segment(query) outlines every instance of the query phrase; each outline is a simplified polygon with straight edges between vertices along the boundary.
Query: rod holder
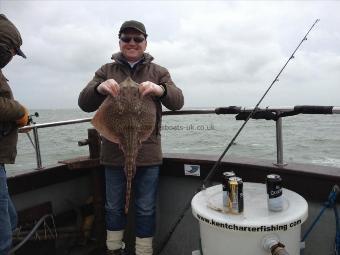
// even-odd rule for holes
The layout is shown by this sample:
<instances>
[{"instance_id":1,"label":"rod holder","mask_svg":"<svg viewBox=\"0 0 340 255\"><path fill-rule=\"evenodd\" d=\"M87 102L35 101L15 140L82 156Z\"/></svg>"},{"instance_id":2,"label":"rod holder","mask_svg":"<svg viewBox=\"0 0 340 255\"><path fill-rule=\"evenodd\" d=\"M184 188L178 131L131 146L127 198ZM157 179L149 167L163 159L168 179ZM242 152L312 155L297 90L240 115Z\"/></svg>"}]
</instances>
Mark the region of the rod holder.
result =
<instances>
[{"instance_id":1,"label":"rod holder","mask_svg":"<svg viewBox=\"0 0 340 255\"><path fill-rule=\"evenodd\" d=\"M273 164L279 167L283 167L287 165L287 163L284 163L283 160L283 146L282 129L282 119L280 116L276 121L276 138L277 156L277 162ZM277 112L277 115L281 114L279 113L281 112Z\"/></svg>"},{"instance_id":2,"label":"rod holder","mask_svg":"<svg viewBox=\"0 0 340 255\"><path fill-rule=\"evenodd\" d=\"M43 168L42 165L41 155L40 150L40 146L38 133L38 129L37 127L33 127L34 140L36 156L37 164L37 170L39 170Z\"/></svg>"}]
</instances>

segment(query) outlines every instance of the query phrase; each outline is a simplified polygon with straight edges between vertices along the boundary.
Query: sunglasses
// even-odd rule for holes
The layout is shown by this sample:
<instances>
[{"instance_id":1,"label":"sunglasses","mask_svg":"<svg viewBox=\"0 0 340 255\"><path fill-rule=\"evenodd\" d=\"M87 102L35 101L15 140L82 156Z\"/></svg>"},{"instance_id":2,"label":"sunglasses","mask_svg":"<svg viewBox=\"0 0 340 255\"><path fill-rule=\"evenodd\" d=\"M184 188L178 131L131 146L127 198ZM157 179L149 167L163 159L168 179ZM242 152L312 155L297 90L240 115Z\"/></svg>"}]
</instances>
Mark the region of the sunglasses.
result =
<instances>
[{"instance_id":1,"label":"sunglasses","mask_svg":"<svg viewBox=\"0 0 340 255\"><path fill-rule=\"evenodd\" d=\"M138 43L142 43L145 39L144 37L140 36L128 36L122 35L120 38L120 40L124 42L125 43L130 43L133 38L134 42Z\"/></svg>"}]
</instances>

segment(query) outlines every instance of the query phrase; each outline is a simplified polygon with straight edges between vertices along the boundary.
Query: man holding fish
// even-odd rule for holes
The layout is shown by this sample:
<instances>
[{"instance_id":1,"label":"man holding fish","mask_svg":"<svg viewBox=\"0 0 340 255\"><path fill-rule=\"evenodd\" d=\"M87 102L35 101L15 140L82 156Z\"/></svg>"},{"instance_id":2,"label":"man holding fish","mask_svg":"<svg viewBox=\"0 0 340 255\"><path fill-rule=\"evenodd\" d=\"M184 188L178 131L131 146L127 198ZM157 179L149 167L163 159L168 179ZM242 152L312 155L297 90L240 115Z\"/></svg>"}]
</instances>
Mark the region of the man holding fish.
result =
<instances>
[{"instance_id":1,"label":"man holding fish","mask_svg":"<svg viewBox=\"0 0 340 255\"><path fill-rule=\"evenodd\" d=\"M107 254L127 254L124 248L123 237L129 205L130 188L134 188L135 200L136 245L135 250L136 255L148 255L153 254L153 238L155 231L155 218L156 197L160 166L162 162L161 140L160 133L161 125L162 105L171 110L178 110L182 108L184 101L182 91L174 84L167 69L152 62L154 57L145 52L147 45L147 35L145 27L141 22L131 20L123 23L119 31L119 41L120 51L112 56L113 62L104 65L96 71L95 75L80 94L78 103L81 109L87 112L92 112L100 108L91 122L102 135L101 162L105 167L106 193L106 202Z\"/></svg>"}]
</instances>

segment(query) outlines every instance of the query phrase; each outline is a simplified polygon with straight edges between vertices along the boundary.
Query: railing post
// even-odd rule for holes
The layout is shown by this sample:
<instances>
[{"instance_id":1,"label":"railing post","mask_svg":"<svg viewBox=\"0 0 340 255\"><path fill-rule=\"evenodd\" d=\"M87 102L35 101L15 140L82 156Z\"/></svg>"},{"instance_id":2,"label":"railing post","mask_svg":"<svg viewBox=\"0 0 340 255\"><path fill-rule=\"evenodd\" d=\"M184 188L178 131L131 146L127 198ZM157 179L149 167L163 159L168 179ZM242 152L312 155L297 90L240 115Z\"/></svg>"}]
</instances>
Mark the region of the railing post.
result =
<instances>
[{"instance_id":1,"label":"railing post","mask_svg":"<svg viewBox=\"0 0 340 255\"><path fill-rule=\"evenodd\" d=\"M100 153L101 139L96 129L90 128L92 129L88 129L88 138L89 152L90 158L94 159L100 157Z\"/></svg>"},{"instance_id":2,"label":"railing post","mask_svg":"<svg viewBox=\"0 0 340 255\"><path fill-rule=\"evenodd\" d=\"M97 240L97 244L101 247L105 247L106 236L105 219L104 217L105 213L104 207L105 187L105 178L104 171L101 167L99 168L93 168L92 173L94 192L93 196L94 210L95 222L94 229L94 233ZM93 159L100 158L100 153L101 139L99 134L96 129L90 128L92 129L88 129L88 141L90 158Z\"/></svg>"},{"instance_id":3,"label":"railing post","mask_svg":"<svg viewBox=\"0 0 340 255\"><path fill-rule=\"evenodd\" d=\"M42 169L42 162L41 158L40 147L38 133L38 129L37 127L33 127L34 141L36 155L37 167L38 170Z\"/></svg>"},{"instance_id":4,"label":"railing post","mask_svg":"<svg viewBox=\"0 0 340 255\"><path fill-rule=\"evenodd\" d=\"M283 163L283 147L282 130L282 119L280 116L276 121L276 138L277 156L277 162L274 164L280 167L288 165L285 163ZM276 113L279 114L279 112Z\"/></svg>"}]
</instances>

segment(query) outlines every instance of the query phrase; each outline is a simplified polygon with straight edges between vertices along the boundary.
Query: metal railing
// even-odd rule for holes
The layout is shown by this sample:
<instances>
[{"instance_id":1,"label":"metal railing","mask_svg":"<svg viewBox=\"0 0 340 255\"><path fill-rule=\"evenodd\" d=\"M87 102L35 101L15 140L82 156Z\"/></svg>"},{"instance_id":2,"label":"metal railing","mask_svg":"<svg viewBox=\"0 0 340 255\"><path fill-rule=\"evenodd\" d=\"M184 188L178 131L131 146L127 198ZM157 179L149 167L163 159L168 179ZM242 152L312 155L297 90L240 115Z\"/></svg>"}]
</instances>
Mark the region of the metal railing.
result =
<instances>
[{"instance_id":1,"label":"metal railing","mask_svg":"<svg viewBox=\"0 0 340 255\"><path fill-rule=\"evenodd\" d=\"M32 130L33 132L33 138L34 136L33 142L28 132L27 134L35 149L36 157L37 169L42 169L42 163L39 138L38 131L38 129L50 127L62 126L67 125L89 122L93 119L91 118L82 118L84 119L79 119L64 121L47 123L39 124L35 124L23 127L18 130L21 131L28 131Z\"/></svg>"},{"instance_id":2,"label":"metal railing","mask_svg":"<svg viewBox=\"0 0 340 255\"><path fill-rule=\"evenodd\" d=\"M259 119L270 119L276 121L276 136L277 158L275 165L279 166L283 166L287 165L283 161L283 150L282 127L282 118L299 114L340 114L340 107L326 106L296 106L292 107L273 107L257 108L255 113L252 118ZM27 133L35 149L36 157L37 169L42 169L43 167L42 163L39 139L38 129L50 127L54 127L89 122L93 119L91 118L84 118L82 119L77 119L65 121L28 125L19 129L21 131L28 131L33 130L34 142L32 140L28 132ZM182 115L205 114L249 114L254 108L232 106L227 107L221 107L213 110L209 109L173 111L163 111L163 116L172 115ZM243 120L246 115L238 117L239 120Z\"/></svg>"}]
</instances>

